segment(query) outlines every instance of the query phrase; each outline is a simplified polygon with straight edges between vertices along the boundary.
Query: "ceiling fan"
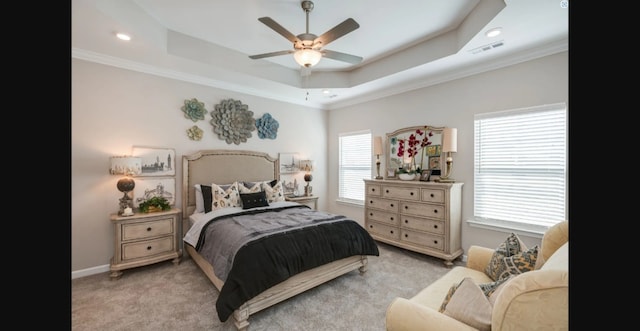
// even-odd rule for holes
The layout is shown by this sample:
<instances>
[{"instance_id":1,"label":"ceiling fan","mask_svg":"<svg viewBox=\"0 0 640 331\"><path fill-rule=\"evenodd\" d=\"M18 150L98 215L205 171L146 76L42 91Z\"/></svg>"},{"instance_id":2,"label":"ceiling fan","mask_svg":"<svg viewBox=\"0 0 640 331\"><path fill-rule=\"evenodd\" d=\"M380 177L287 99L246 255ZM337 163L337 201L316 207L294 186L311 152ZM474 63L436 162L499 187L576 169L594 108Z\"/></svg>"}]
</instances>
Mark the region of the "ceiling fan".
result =
<instances>
[{"instance_id":1,"label":"ceiling fan","mask_svg":"<svg viewBox=\"0 0 640 331\"><path fill-rule=\"evenodd\" d=\"M322 56L336 60L356 64L362 61L362 57L334 51L323 49L327 44L359 28L359 24L353 19L349 18L318 37L314 34L309 33L309 13L313 10L314 6L313 1L302 1L301 6L306 14L306 33L300 34L296 36L269 17L262 17L257 19L293 43L293 50L287 50L248 56L252 59L258 59L289 54L294 54L295 61L300 65L308 68L316 65Z\"/></svg>"}]
</instances>

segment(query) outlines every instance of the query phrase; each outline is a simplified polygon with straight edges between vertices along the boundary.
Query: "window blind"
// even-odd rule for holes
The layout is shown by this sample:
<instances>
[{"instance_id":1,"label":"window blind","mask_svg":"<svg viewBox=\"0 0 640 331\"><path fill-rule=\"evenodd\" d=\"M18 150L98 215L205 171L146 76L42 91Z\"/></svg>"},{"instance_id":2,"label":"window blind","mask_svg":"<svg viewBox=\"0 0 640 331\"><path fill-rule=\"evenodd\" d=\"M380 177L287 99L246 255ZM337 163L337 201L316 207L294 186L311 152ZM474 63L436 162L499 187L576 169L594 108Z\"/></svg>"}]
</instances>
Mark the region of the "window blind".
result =
<instances>
[{"instance_id":1,"label":"window blind","mask_svg":"<svg viewBox=\"0 0 640 331\"><path fill-rule=\"evenodd\" d=\"M485 114L477 114L474 118L474 218L479 221L488 220L524 223L547 227L567 219L566 209L567 193L566 189L567 169L567 111L565 103Z\"/></svg>"},{"instance_id":2,"label":"window blind","mask_svg":"<svg viewBox=\"0 0 640 331\"><path fill-rule=\"evenodd\" d=\"M344 201L358 203L364 203L365 189L363 180L371 178L372 151L371 153L372 136L370 132L357 132L353 133L348 133L340 134L339 139L339 189L338 198Z\"/></svg>"}]
</instances>

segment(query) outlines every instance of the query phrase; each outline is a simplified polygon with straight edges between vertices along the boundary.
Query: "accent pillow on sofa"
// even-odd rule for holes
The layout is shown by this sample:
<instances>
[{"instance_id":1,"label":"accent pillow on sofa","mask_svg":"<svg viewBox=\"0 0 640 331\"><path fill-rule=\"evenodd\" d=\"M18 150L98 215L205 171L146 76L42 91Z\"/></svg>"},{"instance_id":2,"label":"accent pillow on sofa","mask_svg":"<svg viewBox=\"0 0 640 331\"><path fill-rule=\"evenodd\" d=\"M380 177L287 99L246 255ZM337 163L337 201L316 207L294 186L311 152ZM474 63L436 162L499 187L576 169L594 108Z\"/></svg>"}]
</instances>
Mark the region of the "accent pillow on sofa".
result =
<instances>
[{"instance_id":1,"label":"accent pillow on sofa","mask_svg":"<svg viewBox=\"0 0 640 331\"><path fill-rule=\"evenodd\" d=\"M512 274L519 274L527 271L534 270L538 252L538 247L537 245L528 250L526 246L515 233L511 233L504 242L497 247L485 269L486 274L495 281L505 278Z\"/></svg>"},{"instance_id":2,"label":"accent pillow on sofa","mask_svg":"<svg viewBox=\"0 0 640 331\"><path fill-rule=\"evenodd\" d=\"M440 312L457 320L482 331L491 331L491 322L492 306L487 297L479 285L474 283L472 278L466 276L459 284L451 287L445 299L440 308Z\"/></svg>"}]
</instances>

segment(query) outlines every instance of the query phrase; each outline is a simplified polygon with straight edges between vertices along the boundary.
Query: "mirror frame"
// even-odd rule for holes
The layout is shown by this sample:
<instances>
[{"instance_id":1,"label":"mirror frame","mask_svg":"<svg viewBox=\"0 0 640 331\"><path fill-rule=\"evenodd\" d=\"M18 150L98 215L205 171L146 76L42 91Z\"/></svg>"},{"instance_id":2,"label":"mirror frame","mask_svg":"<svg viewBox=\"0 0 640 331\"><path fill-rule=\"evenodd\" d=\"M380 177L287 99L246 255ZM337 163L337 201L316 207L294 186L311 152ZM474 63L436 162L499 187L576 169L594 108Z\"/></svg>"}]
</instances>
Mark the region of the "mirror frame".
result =
<instances>
[{"instance_id":1,"label":"mirror frame","mask_svg":"<svg viewBox=\"0 0 640 331\"><path fill-rule=\"evenodd\" d=\"M432 131L434 136L429 140L437 143L431 144L435 146L440 145L441 147L443 140L443 131L444 127L437 127L426 125L417 126L402 128L390 133L386 133L386 150L384 179L398 179L396 171L399 167L396 165L397 161L392 164L392 159L397 159L396 151L395 147L395 142L399 139L406 139L417 130ZM429 169L428 165L429 163L429 157L425 155L424 159L422 161L421 169ZM440 152L439 157L439 164L443 166L444 153ZM433 138L438 134L440 138ZM423 167L426 163L427 167Z\"/></svg>"}]
</instances>

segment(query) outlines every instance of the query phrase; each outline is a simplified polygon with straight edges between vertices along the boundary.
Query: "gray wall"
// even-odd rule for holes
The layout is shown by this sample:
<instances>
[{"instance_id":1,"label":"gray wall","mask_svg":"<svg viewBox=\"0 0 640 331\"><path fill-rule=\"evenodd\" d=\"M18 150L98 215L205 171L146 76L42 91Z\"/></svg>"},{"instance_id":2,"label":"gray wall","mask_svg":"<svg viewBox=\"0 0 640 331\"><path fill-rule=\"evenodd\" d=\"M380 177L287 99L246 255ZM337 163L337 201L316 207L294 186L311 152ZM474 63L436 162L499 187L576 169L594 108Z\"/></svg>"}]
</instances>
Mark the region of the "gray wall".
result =
<instances>
[{"instance_id":1,"label":"gray wall","mask_svg":"<svg viewBox=\"0 0 640 331\"><path fill-rule=\"evenodd\" d=\"M119 177L108 175L109 156L130 154L132 146L153 146L176 149L176 206L181 209L181 157L201 149L236 149L265 151L275 157L280 153L296 152L316 161L313 179L314 194L320 196L318 208L350 216L363 224L363 207L336 203L337 194L338 134L345 132L371 129L374 135L382 136L399 128L424 124L458 128L458 152L454 154L453 178L465 183L463 190L463 219L470 219L473 215L473 114L561 102L568 102L568 52L558 54L449 82L336 110L326 111L291 104L74 59L72 65L72 215L71 258L72 278L106 271L113 252L114 230L108 215L117 211L119 198L123 195L115 188ZM205 120L194 123L184 117L180 109L185 99L204 101L207 111L224 99L233 98L247 105L256 118L268 112L280 123L277 140L259 139L256 134L242 145L229 145L212 134L208 114ZM465 222L462 229L463 250L473 243L493 247L504 239L504 232L469 227ZM202 141L190 141L185 131L196 123L205 133ZM539 237L524 238L526 245L539 244ZM300 174L297 181L304 183Z\"/></svg>"}]
</instances>

